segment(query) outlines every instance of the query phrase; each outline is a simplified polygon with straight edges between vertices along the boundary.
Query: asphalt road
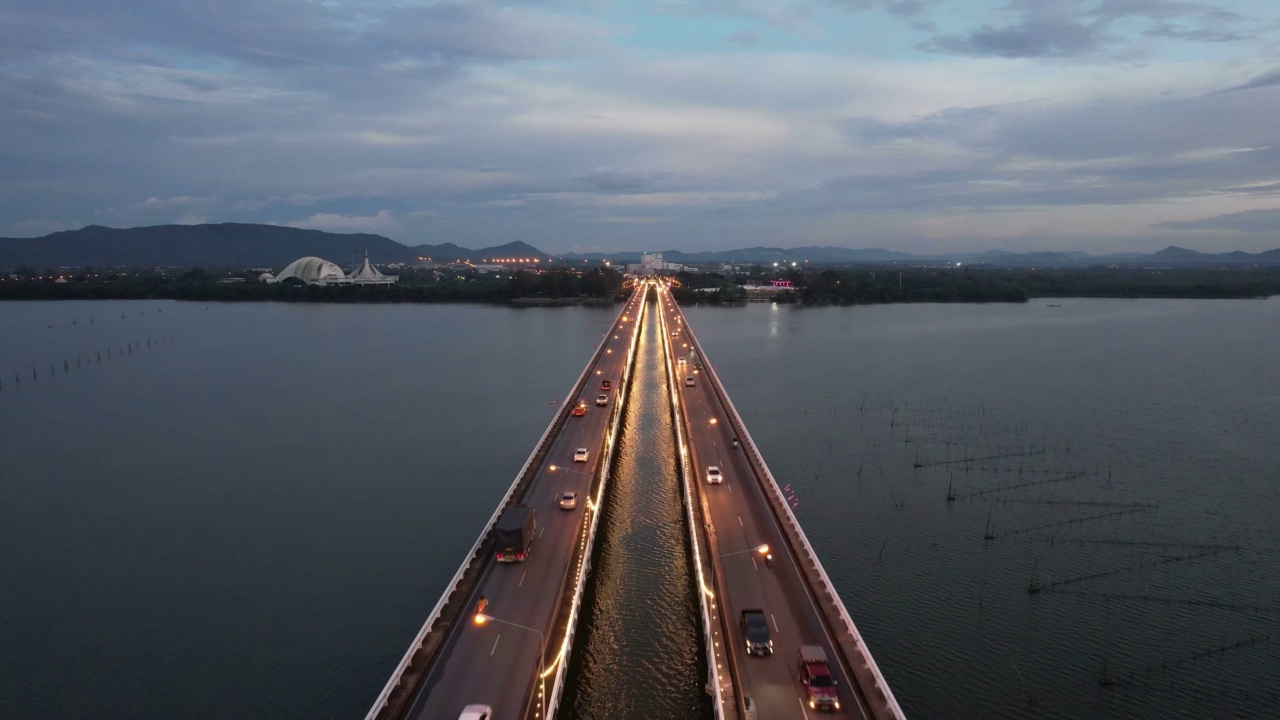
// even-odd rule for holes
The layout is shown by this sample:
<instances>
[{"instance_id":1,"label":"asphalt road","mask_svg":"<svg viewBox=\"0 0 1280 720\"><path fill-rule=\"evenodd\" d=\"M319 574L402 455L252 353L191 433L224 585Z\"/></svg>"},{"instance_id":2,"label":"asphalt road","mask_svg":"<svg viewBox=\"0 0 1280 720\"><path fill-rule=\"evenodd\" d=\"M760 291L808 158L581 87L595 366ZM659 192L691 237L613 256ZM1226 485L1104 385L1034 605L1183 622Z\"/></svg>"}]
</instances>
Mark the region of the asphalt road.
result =
<instances>
[{"instance_id":1,"label":"asphalt road","mask_svg":"<svg viewBox=\"0 0 1280 720\"><path fill-rule=\"evenodd\" d=\"M535 628L546 638L548 662L553 661L564 635L564 627L551 627L556 623L564 580L574 566L581 538L588 528L586 512L591 478L599 468L608 418L619 397L619 386L640 298L632 297L610 331L608 349L595 364L581 396L589 404L585 417L569 417L555 438L526 495L525 504L537 510L538 535L525 562L499 563L491 558L469 602L473 608L481 593L489 600L486 612L497 620L483 624L458 623L448 636L413 700L409 717L431 720L454 720L469 703L492 705L497 719L523 718L525 709L538 701L541 684L538 679L541 639ZM564 491L578 491L578 508L562 511L557 504ZM596 407L595 400L604 379L611 380L609 407ZM575 448L586 447L591 452L587 463L572 462ZM552 690L549 677L544 689L548 696ZM571 404L580 398L564 399Z\"/></svg>"},{"instance_id":2,"label":"asphalt road","mask_svg":"<svg viewBox=\"0 0 1280 720\"><path fill-rule=\"evenodd\" d=\"M724 597L719 598L726 617L728 644L739 669L743 693L756 704L756 720L829 717L864 718L872 717L856 686L838 659L837 648L783 539L780 526L764 496L764 490L741 448L734 449L727 413L702 372L696 373L687 328L670 337L673 355L686 357L686 365L675 367L690 446L691 464L709 516L702 519L712 524L712 544ZM840 698L841 710L832 714L808 709L805 689L798 679L799 647L815 643L825 647ZM768 615L775 652L770 656L748 656L739 620L743 609L761 609ZM676 328L685 328L682 314L666 292L661 294L669 335ZM706 483L706 467L718 465L725 479L720 485ZM772 567L753 549L767 543L773 555ZM685 386L685 377L694 377L695 387Z\"/></svg>"}]
</instances>

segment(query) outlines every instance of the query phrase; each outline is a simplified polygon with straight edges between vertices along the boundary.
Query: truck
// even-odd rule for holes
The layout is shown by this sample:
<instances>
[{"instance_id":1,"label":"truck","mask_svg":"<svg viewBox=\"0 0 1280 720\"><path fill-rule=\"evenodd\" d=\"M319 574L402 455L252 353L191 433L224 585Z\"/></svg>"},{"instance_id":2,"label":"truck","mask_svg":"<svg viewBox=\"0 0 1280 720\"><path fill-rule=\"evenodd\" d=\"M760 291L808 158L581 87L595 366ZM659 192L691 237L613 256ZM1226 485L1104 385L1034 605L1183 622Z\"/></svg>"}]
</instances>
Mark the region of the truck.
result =
<instances>
[{"instance_id":1,"label":"truck","mask_svg":"<svg viewBox=\"0 0 1280 720\"><path fill-rule=\"evenodd\" d=\"M799 671L800 681L806 690L806 703L810 709L839 711L840 705L835 681L830 671L825 651L820 645L805 645L800 647Z\"/></svg>"},{"instance_id":2,"label":"truck","mask_svg":"<svg viewBox=\"0 0 1280 720\"><path fill-rule=\"evenodd\" d=\"M537 531L537 514L535 509L520 505L516 505L507 509L499 519L494 532L494 545L497 561L502 562L522 562L526 560Z\"/></svg>"},{"instance_id":3,"label":"truck","mask_svg":"<svg viewBox=\"0 0 1280 720\"><path fill-rule=\"evenodd\" d=\"M771 655L773 651L773 643L770 635L768 621L764 611L759 609L746 609L741 612L741 625L746 644L748 655Z\"/></svg>"}]
</instances>

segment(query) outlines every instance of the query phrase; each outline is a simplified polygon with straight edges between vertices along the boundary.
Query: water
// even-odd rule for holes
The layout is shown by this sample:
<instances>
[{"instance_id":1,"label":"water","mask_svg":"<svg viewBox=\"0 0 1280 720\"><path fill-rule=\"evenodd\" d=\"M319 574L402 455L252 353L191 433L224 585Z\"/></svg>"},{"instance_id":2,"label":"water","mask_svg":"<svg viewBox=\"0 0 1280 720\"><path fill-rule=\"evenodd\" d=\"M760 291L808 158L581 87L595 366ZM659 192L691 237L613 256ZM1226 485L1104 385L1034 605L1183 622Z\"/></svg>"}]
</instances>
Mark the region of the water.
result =
<instances>
[{"instance_id":1,"label":"water","mask_svg":"<svg viewBox=\"0 0 1280 720\"><path fill-rule=\"evenodd\" d=\"M549 421L552 401L568 390L614 317L614 309L515 310L477 306L351 305L104 303L0 303L0 635L0 717L345 718L363 716ZM75 354L99 350L105 359L75 369ZM120 356L119 349L135 341L143 348ZM29 373L15 388L12 368ZM28 380L32 363L38 364L39 382ZM147 350L146 339L173 337Z\"/></svg>"},{"instance_id":2,"label":"water","mask_svg":"<svg viewBox=\"0 0 1280 720\"><path fill-rule=\"evenodd\" d=\"M1276 462L1280 457L1279 302L1061 300L1062 307L950 305L807 309L760 305L734 309L690 308L688 316L777 477L795 490L801 522L910 718L1185 717L1280 717L1280 522ZM1159 504L1142 512L1024 532L1030 528L1117 511L1121 506L1046 504L1042 500ZM1086 477L946 503L949 483L957 494L1061 476L1073 470ZM1129 571L1125 569L1194 553L1182 543L1241 545L1242 550ZM1033 576L1047 583L1104 571L1116 573L1037 595L1026 592ZM1267 634L1272 640L1191 660L1203 652ZM941 466L928 463L1029 451L1044 453ZM1268 612L1186 604L1186 600L1268 606ZM1104 659L1121 684L1104 689L1097 683ZM1101 597L1098 593L1158 597L1162 602ZM994 533L1018 533L986 543L989 513ZM1168 544L1156 546L1109 545L1100 540Z\"/></svg>"},{"instance_id":3,"label":"water","mask_svg":"<svg viewBox=\"0 0 1280 720\"><path fill-rule=\"evenodd\" d=\"M615 315L611 308L508 309L472 306L219 305L106 302L0 303L0 717L349 717L363 715L548 421L551 401L566 391ZM689 317L779 480L795 489L800 518L908 715L915 718L1280 717L1280 541L1277 433L1280 429L1280 302L1061 300L1062 308L1024 305L689 309ZM655 529L676 522L658 450L624 436L621 463L635 463L648 483L617 484L606 530L622 522L621 544L602 549L595 577L603 604L579 660L613 668L607 652L643 654L643 642L623 620L656 614L638 600L647 586L625 570L646 567L675 583L688 564L652 565L633 548L663 549ZM1032 576L1049 582L1179 557L1185 543L1239 545L1243 549L1084 581L1034 596L1025 592ZM1030 503L1043 500L1158 504L1141 512L982 541L989 513L996 534L1100 514L1112 507ZM674 679L632 677L655 688L672 681L671 717L703 701L701 666ZM1082 478L945 503L949 481L957 495L1071 472ZM584 682L573 708L588 718L619 688ZM670 430L641 393L632 410L657 443L669 441ZM1043 454L914 468L921 464L1039 449ZM1267 633L1273 640L1190 660L1204 651ZM1099 688L1102 658L1122 684ZM1096 593L1150 596L1172 604L1103 598ZM1258 611L1185 604L1189 601L1265 606ZM111 346L112 358L84 363L84 355ZM1100 539L1167 545L1101 545Z\"/></svg>"},{"instance_id":4,"label":"water","mask_svg":"<svg viewBox=\"0 0 1280 720\"><path fill-rule=\"evenodd\" d=\"M685 537L686 533L678 476L670 461L676 453L660 336L655 313L649 313L641 335L633 386L619 448L617 464L598 538L598 543L575 657L569 675L579 681L571 685L562 706L562 717L571 720L590 720L598 718L649 720L710 717L709 697L704 690L707 669L701 653L701 630Z\"/></svg>"}]
</instances>

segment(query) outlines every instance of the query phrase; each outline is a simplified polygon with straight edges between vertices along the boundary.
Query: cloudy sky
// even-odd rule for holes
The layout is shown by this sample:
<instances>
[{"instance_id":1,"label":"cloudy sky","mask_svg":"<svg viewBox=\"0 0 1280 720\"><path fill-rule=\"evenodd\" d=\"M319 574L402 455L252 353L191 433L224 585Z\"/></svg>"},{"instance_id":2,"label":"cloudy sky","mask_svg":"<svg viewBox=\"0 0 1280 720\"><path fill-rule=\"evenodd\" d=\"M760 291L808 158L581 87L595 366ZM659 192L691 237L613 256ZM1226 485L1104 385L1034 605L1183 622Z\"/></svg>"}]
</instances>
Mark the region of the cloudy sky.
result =
<instances>
[{"instance_id":1,"label":"cloudy sky","mask_svg":"<svg viewBox=\"0 0 1280 720\"><path fill-rule=\"evenodd\" d=\"M0 236L33 236L90 224L117 226L237 221L380 233L409 244L452 241L470 248L522 239L550 252L823 245L921 251L1039 250L1151 251L1172 243L1205 251L1280 248L1280 3L1275 0L651 0L0 0Z\"/></svg>"}]
</instances>

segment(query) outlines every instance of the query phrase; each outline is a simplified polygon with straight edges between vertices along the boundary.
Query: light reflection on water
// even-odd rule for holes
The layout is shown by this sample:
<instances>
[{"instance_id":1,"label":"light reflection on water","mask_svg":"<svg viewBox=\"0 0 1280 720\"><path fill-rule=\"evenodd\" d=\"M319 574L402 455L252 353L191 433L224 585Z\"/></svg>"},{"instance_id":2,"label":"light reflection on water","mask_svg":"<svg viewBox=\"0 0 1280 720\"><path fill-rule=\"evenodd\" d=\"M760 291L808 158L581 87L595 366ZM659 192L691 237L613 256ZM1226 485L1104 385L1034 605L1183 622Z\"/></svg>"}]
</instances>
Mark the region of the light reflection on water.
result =
<instances>
[{"instance_id":1,"label":"light reflection on water","mask_svg":"<svg viewBox=\"0 0 1280 720\"><path fill-rule=\"evenodd\" d=\"M605 514L599 528L597 555L592 574L570 676L573 680L561 708L562 716L570 720L691 718L708 717L709 700L704 690L706 668L701 659L701 635L684 539L685 531L674 460L675 450L657 325L650 313L641 336L634 383Z\"/></svg>"}]
</instances>

